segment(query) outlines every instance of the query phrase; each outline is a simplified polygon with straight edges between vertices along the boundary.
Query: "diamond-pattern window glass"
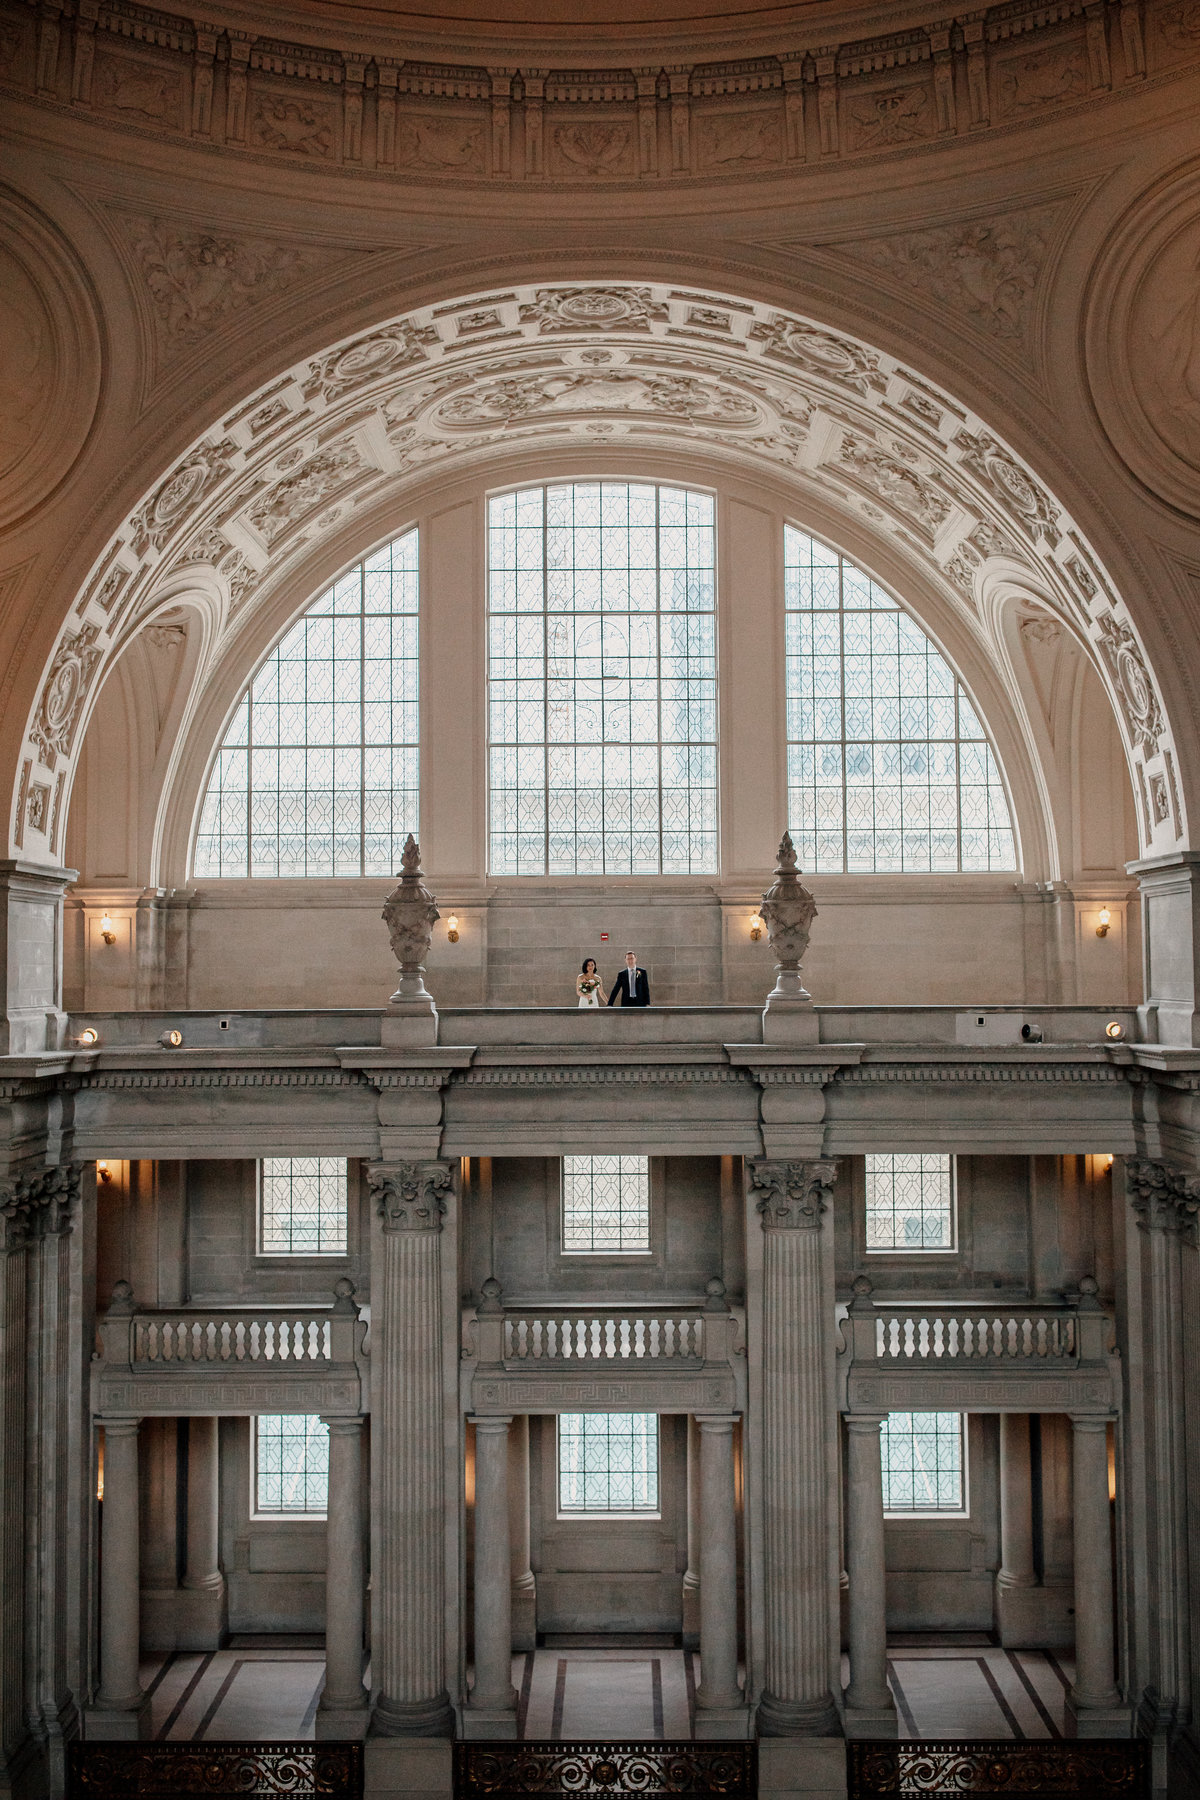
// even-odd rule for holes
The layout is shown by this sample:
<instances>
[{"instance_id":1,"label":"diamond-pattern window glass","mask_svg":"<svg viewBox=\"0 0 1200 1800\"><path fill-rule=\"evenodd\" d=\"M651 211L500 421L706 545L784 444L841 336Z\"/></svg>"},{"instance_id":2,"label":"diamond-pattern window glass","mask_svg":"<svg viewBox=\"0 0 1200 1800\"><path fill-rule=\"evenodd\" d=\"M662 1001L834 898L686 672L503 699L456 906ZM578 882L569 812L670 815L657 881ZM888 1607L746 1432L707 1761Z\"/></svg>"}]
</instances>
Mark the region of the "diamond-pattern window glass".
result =
<instances>
[{"instance_id":1,"label":"diamond-pattern window glass","mask_svg":"<svg viewBox=\"0 0 1200 1800\"><path fill-rule=\"evenodd\" d=\"M965 1435L965 1415L955 1412L929 1412L921 1413L893 1413L884 1418L881 1430L884 1511L899 1514L949 1513L964 1514L967 1510Z\"/></svg>"},{"instance_id":2,"label":"diamond-pattern window glass","mask_svg":"<svg viewBox=\"0 0 1200 1800\"><path fill-rule=\"evenodd\" d=\"M568 1156L563 1158L563 1254L636 1254L650 1251L648 1158L629 1155L599 1155L595 1156Z\"/></svg>"},{"instance_id":3,"label":"diamond-pattern window glass","mask_svg":"<svg viewBox=\"0 0 1200 1800\"><path fill-rule=\"evenodd\" d=\"M347 1171L345 1159L315 1157L265 1158L260 1165L260 1254L295 1257L347 1254Z\"/></svg>"},{"instance_id":4,"label":"diamond-pattern window glass","mask_svg":"<svg viewBox=\"0 0 1200 1800\"><path fill-rule=\"evenodd\" d=\"M866 1248L868 1252L948 1251L955 1249L954 1183L951 1156L937 1153L867 1154L865 1179Z\"/></svg>"},{"instance_id":5,"label":"diamond-pattern window glass","mask_svg":"<svg viewBox=\"0 0 1200 1800\"><path fill-rule=\"evenodd\" d=\"M558 1418L559 1506L560 1514L620 1514L657 1513L659 1508L659 1442L657 1414L649 1413L563 1413Z\"/></svg>"},{"instance_id":6,"label":"diamond-pattern window glass","mask_svg":"<svg viewBox=\"0 0 1200 1800\"><path fill-rule=\"evenodd\" d=\"M818 872L915 872L1012 870L1016 867L1015 837L999 764L960 681L919 625L875 581L830 548L790 526L785 527L786 677L789 827L803 867Z\"/></svg>"},{"instance_id":7,"label":"diamond-pattern window glass","mask_svg":"<svg viewBox=\"0 0 1200 1800\"><path fill-rule=\"evenodd\" d=\"M493 498L489 511L489 713L490 871L496 875L714 873L717 869L715 570L714 505L709 495L679 489L611 481L520 490Z\"/></svg>"},{"instance_id":8,"label":"diamond-pattern window glass","mask_svg":"<svg viewBox=\"0 0 1200 1800\"><path fill-rule=\"evenodd\" d=\"M328 1483L328 1428L318 1415L259 1415L254 1421L254 1513L272 1515L325 1515L327 1505Z\"/></svg>"},{"instance_id":9,"label":"diamond-pattern window glass","mask_svg":"<svg viewBox=\"0 0 1200 1800\"><path fill-rule=\"evenodd\" d=\"M237 708L212 768L194 848L193 872L196 877L388 876L396 871L406 835L418 831L418 534L414 529L380 549L343 575L296 621L265 660Z\"/></svg>"}]
</instances>

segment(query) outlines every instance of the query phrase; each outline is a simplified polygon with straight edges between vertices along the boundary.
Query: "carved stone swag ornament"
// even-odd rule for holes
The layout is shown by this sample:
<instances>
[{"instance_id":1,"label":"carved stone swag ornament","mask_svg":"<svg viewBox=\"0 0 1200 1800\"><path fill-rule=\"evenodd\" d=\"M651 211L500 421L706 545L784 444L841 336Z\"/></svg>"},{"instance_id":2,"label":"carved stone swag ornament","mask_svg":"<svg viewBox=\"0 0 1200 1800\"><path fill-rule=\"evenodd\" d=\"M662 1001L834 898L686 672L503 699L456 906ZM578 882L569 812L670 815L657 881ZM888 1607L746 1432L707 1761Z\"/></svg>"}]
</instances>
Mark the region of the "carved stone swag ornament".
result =
<instances>
[{"instance_id":1,"label":"carved stone swag ornament","mask_svg":"<svg viewBox=\"0 0 1200 1800\"><path fill-rule=\"evenodd\" d=\"M388 928L391 947L399 966L399 983L391 999L392 1006L411 1005L423 1011L433 1011L433 1001L423 981L425 963L432 941L432 928L440 916L434 897L423 883L419 846L410 832L402 853L402 873L398 884L387 897L381 915Z\"/></svg>"}]
</instances>

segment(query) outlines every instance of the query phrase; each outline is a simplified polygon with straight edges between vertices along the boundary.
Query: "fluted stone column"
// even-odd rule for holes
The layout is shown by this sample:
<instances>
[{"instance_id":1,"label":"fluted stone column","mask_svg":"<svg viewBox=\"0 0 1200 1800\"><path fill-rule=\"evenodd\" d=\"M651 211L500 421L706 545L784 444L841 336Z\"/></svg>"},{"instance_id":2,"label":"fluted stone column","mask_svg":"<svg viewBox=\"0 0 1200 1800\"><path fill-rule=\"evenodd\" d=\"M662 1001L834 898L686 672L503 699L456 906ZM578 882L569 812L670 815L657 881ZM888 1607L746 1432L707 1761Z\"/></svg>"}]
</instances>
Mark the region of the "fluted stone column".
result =
<instances>
[{"instance_id":1,"label":"fluted stone column","mask_svg":"<svg viewBox=\"0 0 1200 1800\"><path fill-rule=\"evenodd\" d=\"M1000 1414L1000 1479L1001 1565L996 1578L996 1621L1002 1645L1018 1647L1030 1641L1030 1629L1035 1623L1029 1596L1038 1592L1033 1556L1033 1522L1029 1416L1024 1413Z\"/></svg>"},{"instance_id":2,"label":"fluted stone column","mask_svg":"<svg viewBox=\"0 0 1200 1800\"><path fill-rule=\"evenodd\" d=\"M682 1583L682 1628L683 1642L686 1647L698 1648L700 1636L701 1524L700 1518L701 1476L700 1468L701 1450L700 1427L695 1416L689 1415L687 1421L687 1564Z\"/></svg>"},{"instance_id":3,"label":"fluted stone column","mask_svg":"<svg viewBox=\"0 0 1200 1800\"><path fill-rule=\"evenodd\" d=\"M139 1681L139 1627L140 1623L138 1417L104 1419L104 1487L101 1540L100 1600L100 1689L89 1717L88 1736L112 1739L141 1737L149 1705Z\"/></svg>"},{"instance_id":4,"label":"fluted stone column","mask_svg":"<svg viewBox=\"0 0 1200 1800\"><path fill-rule=\"evenodd\" d=\"M487 1736L516 1736L516 1693L511 1680L512 1654L511 1567L508 1494L508 1434L511 1421L509 1416L478 1416L471 1420L475 1427L474 1590L474 1656L475 1678L470 1707L473 1728L486 1727Z\"/></svg>"},{"instance_id":5,"label":"fluted stone column","mask_svg":"<svg viewBox=\"0 0 1200 1800\"><path fill-rule=\"evenodd\" d=\"M700 1637L701 1683L696 1695L696 1736L703 1738L745 1735L746 1716L737 1676L737 1553L733 1437L736 1415L697 1416L700 1439Z\"/></svg>"},{"instance_id":6,"label":"fluted stone column","mask_svg":"<svg viewBox=\"0 0 1200 1800\"><path fill-rule=\"evenodd\" d=\"M368 1174L383 1226L379 1278L372 1281L373 1465L378 1522L379 1567L372 1572L375 1625L372 1638L373 1672L379 1695L370 1729L381 1736L450 1736L454 1720L445 1680L445 1547L444 1408L440 1236L453 1176L449 1164L433 1162L375 1165Z\"/></svg>"},{"instance_id":7,"label":"fluted stone column","mask_svg":"<svg viewBox=\"0 0 1200 1800\"><path fill-rule=\"evenodd\" d=\"M536 1647L536 1580L531 1568L530 1508L530 1454L529 1415L519 1414L514 1416L508 1435L508 1475L512 1632L512 1648L514 1652L530 1651Z\"/></svg>"},{"instance_id":8,"label":"fluted stone column","mask_svg":"<svg viewBox=\"0 0 1200 1800\"><path fill-rule=\"evenodd\" d=\"M1107 1423L1103 1417L1072 1417L1076 1659L1075 1681L1067 1701L1079 1736L1114 1736L1122 1723L1127 1728L1128 1718L1113 1679L1113 1595L1108 1478Z\"/></svg>"},{"instance_id":9,"label":"fluted stone column","mask_svg":"<svg viewBox=\"0 0 1200 1800\"><path fill-rule=\"evenodd\" d=\"M848 1630L851 1680L846 1693L846 1736L870 1738L896 1735L896 1710L887 1680L885 1543L880 1430L883 1416L851 1416L846 1418L847 1437L845 1515L846 1560L849 1581Z\"/></svg>"},{"instance_id":10,"label":"fluted stone column","mask_svg":"<svg viewBox=\"0 0 1200 1800\"><path fill-rule=\"evenodd\" d=\"M185 1574L176 1601L177 1649L210 1650L220 1647L227 1628L226 1582L219 1565L219 1423L216 1417L198 1416L187 1420L187 1489Z\"/></svg>"},{"instance_id":11,"label":"fluted stone column","mask_svg":"<svg viewBox=\"0 0 1200 1800\"><path fill-rule=\"evenodd\" d=\"M363 1682L364 1568L362 1517L362 1418L331 1417L324 1419L329 1431L329 1463L326 1541L326 1675L315 1723L318 1739L361 1737L366 1730L368 1698Z\"/></svg>"},{"instance_id":12,"label":"fluted stone column","mask_svg":"<svg viewBox=\"0 0 1200 1800\"><path fill-rule=\"evenodd\" d=\"M788 1737L830 1734L836 1727L836 1711L830 1689L832 1567L831 1562L829 1448L831 1418L832 1298L825 1291L822 1264L822 1219L836 1171L834 1162L753 1163L748 1168L764 1234L762 1325L763 1440L761 1446L764 1523L765 1684L758 1711L759 1735Z\"/></svg>"}]
</instances>

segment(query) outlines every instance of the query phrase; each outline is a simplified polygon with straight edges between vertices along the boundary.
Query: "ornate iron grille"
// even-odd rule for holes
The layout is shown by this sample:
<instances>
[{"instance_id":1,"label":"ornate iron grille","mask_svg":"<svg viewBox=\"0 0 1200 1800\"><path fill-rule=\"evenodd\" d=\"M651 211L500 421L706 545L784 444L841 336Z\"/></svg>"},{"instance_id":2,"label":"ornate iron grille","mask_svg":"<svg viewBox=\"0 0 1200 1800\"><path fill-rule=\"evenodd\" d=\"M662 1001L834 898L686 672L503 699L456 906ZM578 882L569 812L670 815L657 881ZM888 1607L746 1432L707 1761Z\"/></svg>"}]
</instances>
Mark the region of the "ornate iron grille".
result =
<instances>
[{"instance_id":1,"label":"ornate iron grille","mask_svg":"<svg viewBox=\"0 0 1200 1800\"><path fill-rule=\"evenodd\" d=\"M848 1744L848 1800L869 1800L870 1796L885 1795L905 1800L924 1795L1005 1795L1011 1800L1025 1800L1026 1796L1053 1795L1065 1800L1147 1800L1150 1792L1148 1746L1144 1740L1075 1740L1052 1742L853 1741Z\"/></svg>"},{"instance_id":2,"label":"ornate iron grille","mask_svg":"<svg viewBox=\"0 0 1200 1800\"><path fill-rule=\"evenodd\" d=\"M188 1742L122 1743L73 1741L69 1746L67 1800L192 1800L196 1797L217 1795L327 1797L333 1800L356 1800L363 1792L363 1755L360 1743L300 1743Z\"/></svg>"},{"instance_id":3,"label":"ornate iron grille","mask_svg":"<svg viewBox=\"0 0 1200 1800\"><path fill-rule=\"evenodd\" d=\"M459 1742L455 1747L455 1800L512 1800L525 1795L615 1796L620 1795L708 1795L753 1796L757 1791L757 1747L754 1742L706 1743L657 1741L607 1743Z\"/></svg>"}]
</instances>

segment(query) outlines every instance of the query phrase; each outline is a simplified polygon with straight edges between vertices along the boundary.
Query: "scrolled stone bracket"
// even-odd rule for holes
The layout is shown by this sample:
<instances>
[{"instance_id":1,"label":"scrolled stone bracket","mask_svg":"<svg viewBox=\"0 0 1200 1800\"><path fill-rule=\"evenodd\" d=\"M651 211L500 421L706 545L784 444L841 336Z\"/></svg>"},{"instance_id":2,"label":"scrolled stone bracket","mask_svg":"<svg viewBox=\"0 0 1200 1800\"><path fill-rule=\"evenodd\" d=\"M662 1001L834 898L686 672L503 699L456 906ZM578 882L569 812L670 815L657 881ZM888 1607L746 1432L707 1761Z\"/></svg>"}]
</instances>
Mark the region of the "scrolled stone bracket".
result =
<instances>
[{"instance_id":1,"label":"scrolled stone bracket","mask_svg":"<svg viewBox=\"0 0 1200 1800\"><path fill-rule=\"evenodd\" d=\"M1190 1174L1160 1162L1139 1158L1126 1160L1125 1171L1129 1202L1143 1229L1179 1233L1190 1245L1200 1244L1200 1174Z\"/></svg>"},{"instance_id":2,"label":"scrolled stone bracket","mask_svg":"<svg viewBox=\"0 0 1200 1800\"><path fill-rule=\"evenodd\" d=\"M836 1160L825 1159L813 1162L752 1162L748 1164L750 1186L764 1231L783 1229L818 1229L830 1203L838 1166Z\"/></svg>"},{"instance_id":3,"label":"scrolled stone bracket","mask_svg":"<svg viewBox=\"0 0 1200 1800\"><path fill-rule=\"evenodd\" d=\"M383 1223L385 1233L408 1231L440 1232L449 1197L453 1190L454 1170L450 1164L438 1161L369 1165L368 1180L371 1194Z\"/></svg>"}]
</instances>

